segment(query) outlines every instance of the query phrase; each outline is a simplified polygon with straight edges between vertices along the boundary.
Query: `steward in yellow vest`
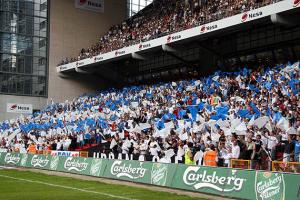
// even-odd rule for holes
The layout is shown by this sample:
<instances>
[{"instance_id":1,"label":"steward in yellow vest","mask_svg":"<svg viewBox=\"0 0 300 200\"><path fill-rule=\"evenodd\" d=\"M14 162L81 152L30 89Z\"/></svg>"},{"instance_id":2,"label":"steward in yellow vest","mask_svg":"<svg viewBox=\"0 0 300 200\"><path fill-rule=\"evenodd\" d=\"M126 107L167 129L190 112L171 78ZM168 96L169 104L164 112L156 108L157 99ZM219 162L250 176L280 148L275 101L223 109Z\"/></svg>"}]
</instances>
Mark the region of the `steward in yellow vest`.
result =
<instances>
[{"instance_id":1,"label":"steward in yellow vest","mask_svg":"<svg viewBox=\"0 0 300 200\"><path fill-rule=\"evenodd\" d=\"M192 143L188 143L188 147L185 151L185 156L184 154L185 158L185 164L188 165L193 165L197 164L195 163L191 149L192 145L193 147Z\"/></svg>"}]
</instances>

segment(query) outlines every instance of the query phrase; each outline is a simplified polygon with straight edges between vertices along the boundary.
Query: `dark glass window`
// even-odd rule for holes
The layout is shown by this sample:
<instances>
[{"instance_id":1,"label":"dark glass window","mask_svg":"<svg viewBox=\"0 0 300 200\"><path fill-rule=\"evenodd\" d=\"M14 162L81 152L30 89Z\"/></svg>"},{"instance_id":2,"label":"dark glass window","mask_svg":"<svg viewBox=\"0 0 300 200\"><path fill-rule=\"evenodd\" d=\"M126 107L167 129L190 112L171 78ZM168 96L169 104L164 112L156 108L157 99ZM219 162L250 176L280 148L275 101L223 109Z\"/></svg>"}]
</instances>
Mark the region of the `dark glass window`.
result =
<instances>
[{"instance_id":1,"label":"dark glass window","mask_svg":"<svg viewBox=\"0 0 300 200\"><path fill-rule=\"evenodd\" d=\"M47 15L47 0L0 0L0 94L6 94L36 96L47 96L47 45L48 34L47 27L48 22Z\"/></svg>"}]
</instances>

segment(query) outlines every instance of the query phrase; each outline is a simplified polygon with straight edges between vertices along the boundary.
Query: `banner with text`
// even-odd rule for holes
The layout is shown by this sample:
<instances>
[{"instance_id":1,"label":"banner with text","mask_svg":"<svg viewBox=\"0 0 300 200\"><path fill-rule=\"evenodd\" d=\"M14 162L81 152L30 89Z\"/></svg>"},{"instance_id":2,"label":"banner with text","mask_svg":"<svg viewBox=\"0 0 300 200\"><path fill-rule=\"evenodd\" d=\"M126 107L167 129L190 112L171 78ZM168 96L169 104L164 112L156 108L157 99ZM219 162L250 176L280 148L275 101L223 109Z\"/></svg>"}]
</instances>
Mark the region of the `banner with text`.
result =
<instances>
[{"instance_id":1,"label":"banner with text","mask_svg":"<svg viewBox=\"0 0 300 200\"><path fill-rule=\"evenodd\" d=\"M80 155L79 151L53 151L55 150L51 151L51 156L58 156L73 157L79 157Z\"/></svg>"},{"instance_id":2,"label":"banner with text","mask_svg":"<svg viewBox=\"0 0 300 200\"><path fill-rule=\"evenodd\" d=\"M235 198L263 200L277 200L300 199L300 174L280 173L261 171L226 168L218 168L199 166L192 166L180 164L168 164L148 162L142 162L130 160L114 160L74 157L63 157L47 155L36 155L12 153L6 153L0 152L0 165L28 167L29 168L37 168L92 176L109 178L149 184L204 193Z\"/></svg>"},{"instance_id":3,"label":"banner with text","mask_svg":"<svg viewBox=\"0 0 300 200\"><path fill-rule=\"evenodd\" d=\"M79 9L89 10L90 11L103 13L104 11L104 0L75 0L75 7Z\"/></svg>"},{"instance_id":4,"label":"banner with text","mask_svg":"<svg viewBox=\"0 0 300 200\"><path fill-rule=\"evenodd\" d=\"M23 104L11 103L7 103L7 112L12 113L30 114L34 113L33 112L33 109L31 104Z\"/></svg>"}]
</instances>

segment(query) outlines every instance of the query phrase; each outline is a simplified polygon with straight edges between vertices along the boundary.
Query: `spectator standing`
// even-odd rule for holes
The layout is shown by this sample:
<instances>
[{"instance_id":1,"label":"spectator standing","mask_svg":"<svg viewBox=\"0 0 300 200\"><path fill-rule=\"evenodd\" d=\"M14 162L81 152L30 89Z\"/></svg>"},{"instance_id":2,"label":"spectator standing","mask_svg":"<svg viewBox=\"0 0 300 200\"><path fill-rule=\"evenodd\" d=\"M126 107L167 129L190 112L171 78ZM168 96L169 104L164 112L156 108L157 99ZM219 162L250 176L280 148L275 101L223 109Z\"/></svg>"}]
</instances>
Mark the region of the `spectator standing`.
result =
<instances>
[{"instance_id":1,"label":"spectator standing","mask_svg":"<svg viewBox=\"0 0 300 200\"><path fill-rule=\"evenodd\" d=\"M300 134L298 134L297 137L297 141L295 141L295 145L294 152L295 156L294 154L294 161L296 162L300 162Z\"/></svg>"}]
</instances>

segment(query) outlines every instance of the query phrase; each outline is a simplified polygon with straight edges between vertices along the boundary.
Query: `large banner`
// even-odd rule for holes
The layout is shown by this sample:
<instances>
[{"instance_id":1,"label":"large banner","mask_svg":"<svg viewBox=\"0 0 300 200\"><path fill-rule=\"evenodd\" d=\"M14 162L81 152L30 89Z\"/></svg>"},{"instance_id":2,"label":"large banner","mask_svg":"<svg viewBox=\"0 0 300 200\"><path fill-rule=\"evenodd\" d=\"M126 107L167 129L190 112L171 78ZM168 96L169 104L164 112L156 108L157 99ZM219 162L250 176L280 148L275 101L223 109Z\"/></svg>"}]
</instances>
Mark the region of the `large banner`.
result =
<instances>
[{"instance_id":1,"label":"large banner","mask_svg":"<svg viewBox=\"0 0 300 200\"><path fill-rule=\"evenodd\" d=\"M95 12L99 12L103 13L104 11L104 0L75 0L75 7L79 9L82 9L91 11Z\"/></svg>"},{"instance_id":2,"label":"large banner","mask_svg":"<svg viewBox=\"0 0 300 200\"><path fill-rule=\"evenodd\" d=\"M6 153L0 152L0 165L28 167L29 168L36 168L57 171L80 174L98 177L104 177L114 179L143 183L173 188L205 193L227 197L254 200L300 200L300 174L279 173L262 171L246 170L227 168L218 168L199 166L192 166L180 164L168 164L148 162L142 162L130 160L114 160L74 157L63 157L47 155L36 155L12 153Z\"/></svg>"},{"instance_id":3,"label":"large banner","mask_svg":"<svg viewBox=\"0 0 300 200\"><path fill-rule=\"evenodd\" d=\"M58 156L73 157L79 157L80 153L77 151L51 151L51 156Z\"/></svg>"},{"instance_id":4,"label":"large banner","mask_svg":"<svg viewBox=\"0 0 300 200\"><path fill-rule=\"evenodd\" d=\"M33 112L33 109L31 104L23 104L11 103L7 103L7 112L12 113L30 114L34 113Z\"/></svg>"}]
</instances>

